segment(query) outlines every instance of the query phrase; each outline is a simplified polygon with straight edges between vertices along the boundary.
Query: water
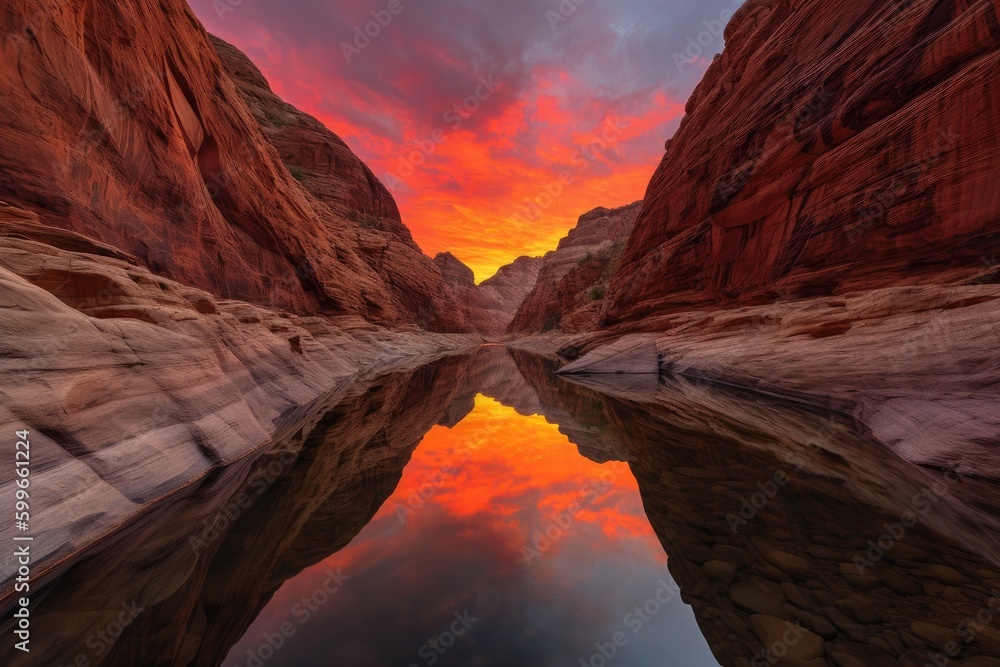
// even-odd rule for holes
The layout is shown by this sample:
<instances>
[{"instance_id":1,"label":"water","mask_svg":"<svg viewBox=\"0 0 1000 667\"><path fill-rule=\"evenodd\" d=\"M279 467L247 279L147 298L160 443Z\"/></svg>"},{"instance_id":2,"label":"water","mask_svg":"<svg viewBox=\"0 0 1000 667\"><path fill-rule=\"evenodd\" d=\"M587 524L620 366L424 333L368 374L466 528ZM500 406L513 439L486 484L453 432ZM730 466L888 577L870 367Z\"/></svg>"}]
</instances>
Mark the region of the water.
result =
<instances>
[{"instance_id":1,"label":"water","mask_svg":"<svg viewBox=\"0 0 1000 667\"><path fill-rule=\"evenodd\" d=\"M0 656L12 664L317 666L685 666L780 664L922 666L929 661L971 667L1000 666L1000 593L996 484L908 465L846 416L675 378L613 377L573 383L557 378L549 360L487 346L474 353L360 382L343 398L306 406L286 416L279 439L266 455L217 472L187 494L153 510L111 540L69 564L34 608L33 656ZM972 635L965 620L979 619Z\"/></svg>"},{"instance_id":2,"label":"water","mask_svg":"<svg viewBox=\"0 0 1000 667\"><path fill-rule=\"evenodd\" d=\"M619 665L717 665L666 568L666 555L645 518L635 481L625 463L597 463L580 455L570 441L541 416L525 416L480 393L471 412L455 427L435 426L425 435L403 473L399 486L350 546L284 583L223 664L248 665L269 654L283 623L293 634L274 656L283 665L576 665L603 650ZM331 572L340 574L334 594L325 595ZM633 610L648 603L652 614Z\"/></svg>"}]
</instances>

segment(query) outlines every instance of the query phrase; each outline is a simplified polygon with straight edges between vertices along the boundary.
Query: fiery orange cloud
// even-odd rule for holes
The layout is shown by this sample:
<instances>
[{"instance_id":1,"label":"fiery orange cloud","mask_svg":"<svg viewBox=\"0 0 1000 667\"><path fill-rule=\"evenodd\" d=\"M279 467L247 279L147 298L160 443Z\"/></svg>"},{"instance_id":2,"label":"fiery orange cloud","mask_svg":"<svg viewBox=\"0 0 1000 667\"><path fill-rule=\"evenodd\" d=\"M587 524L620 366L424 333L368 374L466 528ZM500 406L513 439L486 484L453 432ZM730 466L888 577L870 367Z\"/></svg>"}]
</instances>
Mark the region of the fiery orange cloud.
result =
<instances>
[{"instance_id":1,"label":"fiery orange cloud","mask_svg":"<svg viewBox=\"0 0 1000 667\"><path fill-rule=\"evenodd\" d=\"M472 268L479 282L521 255L538 256L554 248L582 214L598 206L621 206L642 198L668 138L683 115L685 95L709 61L690 63L690 71L672 71L668 44L685 44L684 32L700 26L701 13L718 15L717 8L687 8L691 18L677 19L681 7L651 7L646 0L594 1L564 26L549 26L539 5L529 2L491 3L477 9L429 0L404 12L347 62L340 43L351 38L359 21L371 20L369 3L363 0L292 2L281 12L265 4L243 3L237 11L217 16L209 0L193 0L192 5L209 29L247 51L281 97L318 118L343 138L389 187L415 240L427 255L450 251Z\"/></svg>"}]
</instances>

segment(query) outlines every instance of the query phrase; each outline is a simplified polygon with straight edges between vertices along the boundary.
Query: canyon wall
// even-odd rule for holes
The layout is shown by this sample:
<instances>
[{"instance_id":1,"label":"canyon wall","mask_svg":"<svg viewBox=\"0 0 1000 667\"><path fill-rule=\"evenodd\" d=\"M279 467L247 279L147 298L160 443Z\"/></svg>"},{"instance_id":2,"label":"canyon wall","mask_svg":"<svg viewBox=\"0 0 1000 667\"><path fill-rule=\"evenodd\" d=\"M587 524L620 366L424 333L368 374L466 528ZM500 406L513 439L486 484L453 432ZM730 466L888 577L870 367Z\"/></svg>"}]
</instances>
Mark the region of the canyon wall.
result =
<instances>
[{"instance_id":1,"label":"canyon wall","mask_svg":"<svg viewBox=\"0 0 1000 667\"><path fill-rule=\"evenodd\" d=\"M519 257L515 261L500 268L494 276L476 285L473 271L448 251L436 256L434 261L444 277L446 285L451 288L462 311L462 316L470 330L498 339L506 332L519 308L535 284L543 264L542 258Z\"/></svg>"},{"instance_id":2,"label":"canyon wall","mask_svg":"<svg viewBox=\"0 0 1000 667\"><path fill-rule=\"evenodd\" d=\"M436 268L415 246L389 193L338 137L275 97L257 70L231 46L212 41L182 0L77 3L18 0L0 8L0 85L5 103L0 111L0 199L36 214L44 225L74 231L128 253L154 273L217 295L302 314L350 314L388 325L414 324L441 332L466 329Z\"/></svg>"},{"instance_id":3,"label":"canyon wall","mask_svg":"<svg viewBox=\"0 0 1000 667\"><path fill-rule=\"evenodd\" d=\"M636 323L652 316L685 310L753 304L926 282L996 281L996 254L1000 246L1000 154L996 150L1000 120L1000 11L996 2L863 0L834 4L811 0L750 0L738 10L725 30L726 48L713 62L687 104L687 113L648 186L644 207L609 290L604 316L607 324Z\"/></svg>"},{"instance_id":4,"label":"canyon wall","mask_svg":"<svg viewBox=\"0 0 1000 667\"><path fill-rule=\"evenodd\" d=\"M355 316L317 317L274 312L245 302L224 299L156 275L119 250L70 231L41 224L33 213L0 204L0 350L0 427L11 433L30 430L32 481L33 577L41 584L58 563L108 535L158 501L216 474L221 468L251 459L272 439L282 417L319 397L334 402L359 375L384 367L437 356L479 344L479 337L385 330ZM14 494L17 478L12 465L0 472L0 492ZM0 537L10 542L16 527L0 526ZM12 593L13 580L0 583L0 598Z\"/></svg>"},{"instance_id":5,"label":"canyon wall","mask_svg":"<svg viewBox=\"0 0 1000 667\"><path fill-rule=\"evenodd\" d=\"M559 244L557 248L544 257L534 286L518 309L507 331L512 334L534 334L556 330L573 332L595 329L610 280L623 251L625 240L631 232L642 205L640 201L615 209L597 208L580 217L578 223Z\"/></svg>"}]
</instances>

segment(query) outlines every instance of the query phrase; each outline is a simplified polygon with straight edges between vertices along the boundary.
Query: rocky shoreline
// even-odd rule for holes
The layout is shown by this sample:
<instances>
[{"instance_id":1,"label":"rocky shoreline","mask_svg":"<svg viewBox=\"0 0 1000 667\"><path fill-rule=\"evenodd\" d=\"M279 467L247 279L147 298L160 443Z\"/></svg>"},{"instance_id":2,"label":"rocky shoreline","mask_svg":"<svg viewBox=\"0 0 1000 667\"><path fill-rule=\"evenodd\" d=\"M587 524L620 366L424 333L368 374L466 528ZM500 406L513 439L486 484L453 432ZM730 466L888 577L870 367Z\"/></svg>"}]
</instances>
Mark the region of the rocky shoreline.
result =
<instances>
[{"instance_id":1,"label":"rocky shoreline","mask_svg":"<svg viewBox=\"0 0 1000 667\"><path fill-rule=\"evenodd\" d=\"M225 300L156 275L81 235L40 225L31 214L8 207L0 211L0 286L4 300L0 331L4 352L0 365L0 432L31 431L33 564L36 576L132 519L147 506L272 442L278 420L289 411L344 392L359 376L427 361L481 343L479 336L434 334L415 328L391 331L352 317L332 318L300 316L232 300ZM3 474L0 488L13 489L12 465ZM12 574L0 586L0 597L11 595ZM0 539L11 540L14 524L0 528Z\"/></svg>"}]
</instances>

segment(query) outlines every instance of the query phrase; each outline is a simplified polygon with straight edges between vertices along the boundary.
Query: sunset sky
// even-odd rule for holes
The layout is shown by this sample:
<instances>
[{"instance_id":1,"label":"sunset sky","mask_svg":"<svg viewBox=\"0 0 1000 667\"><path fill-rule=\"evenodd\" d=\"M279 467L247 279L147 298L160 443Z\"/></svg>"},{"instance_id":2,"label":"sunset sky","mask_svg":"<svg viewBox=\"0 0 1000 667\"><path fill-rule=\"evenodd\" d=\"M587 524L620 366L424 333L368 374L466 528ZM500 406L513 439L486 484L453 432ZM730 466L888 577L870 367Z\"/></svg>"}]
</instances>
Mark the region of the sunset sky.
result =
<instances>
[{"instance_id":1,"label":"sunset sky","mask_svg":"<svg viewBox=\"0 0 1000 667\"><path fill-rule=\"evenodd\" d=\"M281 97L318 118L342 137L390 188L415 239L429 256L448 249L473 268L479 281L488 277L500 266L521 255L539 255L551 250L581 214L597 206L619 206L640 199L670 137L682 116L684 104L714 54L723 48L721 29L740 2L716 0L490 0L190 0L208 30L242 49L259 66Z\"/></svg>"}]
</instances>

